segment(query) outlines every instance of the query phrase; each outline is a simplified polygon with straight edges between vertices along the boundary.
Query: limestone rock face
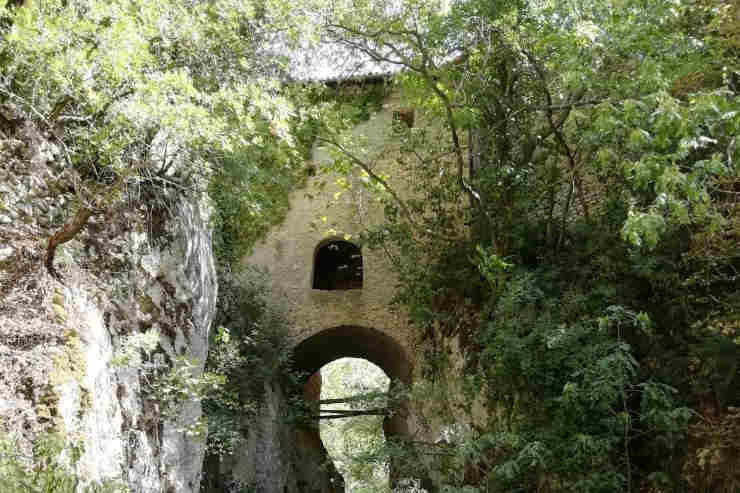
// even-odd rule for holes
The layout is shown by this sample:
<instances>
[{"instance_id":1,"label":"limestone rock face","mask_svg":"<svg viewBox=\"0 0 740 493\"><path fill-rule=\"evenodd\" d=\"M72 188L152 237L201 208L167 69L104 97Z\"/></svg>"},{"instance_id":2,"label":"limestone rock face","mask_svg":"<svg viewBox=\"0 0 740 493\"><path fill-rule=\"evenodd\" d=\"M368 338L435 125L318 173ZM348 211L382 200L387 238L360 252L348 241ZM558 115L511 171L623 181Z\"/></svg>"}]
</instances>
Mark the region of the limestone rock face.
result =
<instances>
[{"instance_id":1,"label":"limestone rock face","mask_svg":"<svg viewBox=\"0 0 740 493\"><path fill-rule=\"evenodd\" d=\"M256 416L247 424L249 431L245 441L235 454L207 464L207 476L211 479L202 493L253 491L260 493L344 493L344 480L333 464L321 440L317 425L297 425L289 415L289 400L283 385L278 381L266 381L264 387L263 398Z\"/></svg>"},{"instance_id":2,"label":"limestone rock face","mask_svg":"<svg viewBox=\"0 0 740 493\"><path fill-rule=\"evenodd\" d=\"M200 416L200 407L196 402L184 403L177 423L162 419L161 404L150 390L153 379L173 366L180 355L195 360L195 372L201 371L207 352L208 335L215 311L216 279L206 204L200 196L144 187L128 190L123 204L92 216L86 228L74 239L58 248L55 264L64 281L57 281L43 268L47 240L75 213L75 190L69 188L71 170L65 164L59 147L30 124L20 124L11 135L0 133L0 368L0 436L15 437L20 452L30 457L31 445L39 433L53 428L62 431L67 441L83 449L78 461L67 460L83 482L113 479L126 484L132 492L196 492L199 488L205 440L189 437L183 430ZM156 349L136 364L114 364L115 356L123 351L132 336L153 331L160 335Z\"/></svg>"}]
</instances>

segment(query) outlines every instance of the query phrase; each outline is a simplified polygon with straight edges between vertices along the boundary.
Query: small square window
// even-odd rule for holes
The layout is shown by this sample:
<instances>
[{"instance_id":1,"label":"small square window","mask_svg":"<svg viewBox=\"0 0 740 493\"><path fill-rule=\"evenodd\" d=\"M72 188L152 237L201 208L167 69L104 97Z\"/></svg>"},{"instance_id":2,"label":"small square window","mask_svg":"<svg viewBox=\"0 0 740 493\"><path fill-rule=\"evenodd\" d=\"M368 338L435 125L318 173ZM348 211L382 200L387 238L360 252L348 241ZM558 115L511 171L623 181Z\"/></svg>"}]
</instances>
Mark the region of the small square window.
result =
<instances>
[{"instance_id":1,"label":"small square window","mask_svg":"<svg viewBox=\"0 0 740 493\"><path fill-rule=\"evenodd\" d=\"M393 111L393 124L394 128L398 128L400 131L400 125L405 124L409 128L413 128L415 115L413 109L407 109L409 108Z\"/></svg>"}]
</instances>

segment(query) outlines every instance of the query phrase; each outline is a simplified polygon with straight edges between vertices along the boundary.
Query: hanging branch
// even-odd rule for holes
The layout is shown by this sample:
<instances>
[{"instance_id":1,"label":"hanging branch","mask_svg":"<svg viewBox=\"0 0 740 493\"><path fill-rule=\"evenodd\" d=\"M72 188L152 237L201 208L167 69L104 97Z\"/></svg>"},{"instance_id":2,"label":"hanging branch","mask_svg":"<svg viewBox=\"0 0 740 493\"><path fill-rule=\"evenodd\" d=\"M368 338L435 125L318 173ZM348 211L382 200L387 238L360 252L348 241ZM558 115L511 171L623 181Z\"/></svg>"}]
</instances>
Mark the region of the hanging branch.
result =
<instances>
[{"instance_id":1,"label":"hanging branch","mask_svg":"<svg viewBox=\"0 0 740 493\"><path fill-rule=\"evenodd\" d=\"M62 276L55 268L53 264L57 247L62 244L72 240L86 225L93 212L90 208L81 207L72 220L64 225L62 229L49 238L47 246L47 253L45 261L46 268L50 275L62 283Z\"/></svg>"},{"instance_id":2,"label":"hanging branch","mask_svg":"<svg viewBox=\"0 0 740 493\"><path fill-rule=\"evenodd\" d=\"M401 66L419 74L431 90L440 100L445 110L446 120L452 142L457 172L457 179L460 189L470 197L472 203L477 204L479 211L490 225L494 221L485 205L483 196L466 180L464 175L465 163L465 154L460 139L458 126L454 116L454 104L438 83L438 78L432 72L438 69L424 43L424 36L416 30L405 29L400 31L380 30L373 32L368 32L341 25L333 24L328 27L343 31L353 37L360 37L362 41L354 41L348 37L342 37L337 35L338 41L369 56L375 61L388 63ZM415 63L397 47L382 38L385 36L398 37L408 36L407 42L417 49L421 57L420 63ZM380 48L386 48L394 57L381 53ZM367 39L372 39L376 45L370 45Z\"/></svg>"},{"instance_id":3,"label":"hanging branch","mask_svg":"<svg viewBox=\"0 0 740 493\"><path fill-rule=\"evenodd\" d=\"M331 399L324 399L319 401L320 405L330 404L345 403L355 402L359 401L372 400L380 398L386 398L389 394L382 392L373 392L371 393L359 394L351 396L339 398Z\"/></svg>"},{"instance_id":4,"label":"hanging branch","mask_svg":"<svg viewBox=\"0 0 740 493\"><path fill-rule=\"evenodd\" d=\"M551 131L568 161L568 167L570 171L570 185L561 219L560 233L555 248L556 252L560 250L564 238L567 221L569 215L572 197L574 191L578 192L587 221L590 225L590 219L584 193L580 182L579 165L576 161L574 152L568 144L563 132L563 125L567 119L573 106L566 105L564 112L559 118L555 118L553 99L548 87L547 78L542 67L534 55L523 49L524 54L532 65L541 85L547 103L545 110ZM573 97L574 102L580 100L585 93L585 89L580 89Z\"/></svg>"},{"instance_id":5,"label":"hanging branch","mask_svg":"<svg viewBox=\"0 0 740 493\"><path fill-rule=\"evenodd\" d=\"M47 252L45 262L45 266L50 275L63 284L63 278L53 265L56 251L58 246L75 238L86 226L91 216L105 212L105 210L114 200L117 195L122 192L124 186L127 178L137 174L144 168L146 163L140 162L126 170L119 172L115 182L109 186L107 192L91 202L81 200L80 208L71 221L65 223L59 231L49 238L47 245ZM82 195L78 189L78 195Z\"/></svg>"},{"instance_id":6,"label":"hanging branch","mask_svg":"<svg viewBox=\"0 0 740 493\"><path fill-rule=\"evenodd\" d=\"M352 162L361 168L373 181L377 183L390 195L414 230L418 231L438 239L449 241L455 241L455 238L446 236L424 228L416 222L410 210L406 204L389 184L386 180L373 171L371 167L341 144L335 141L321 137L317 137L316 140L333 146L349 159Z\"/></svg>"},{"instance_id":7,"label":"hanging branch","mask_svg":"<svg viewBox=\"0 0 740 493\"><path fill-rule=\"evenodd\" d=\"M320 414L311 416L308 418L314 420L321 420L338 419L369 415L382 416L390 416L390 410L387 408L372 408L374 409L360 410L321 410Z\"/></svg>"}]
</instances>

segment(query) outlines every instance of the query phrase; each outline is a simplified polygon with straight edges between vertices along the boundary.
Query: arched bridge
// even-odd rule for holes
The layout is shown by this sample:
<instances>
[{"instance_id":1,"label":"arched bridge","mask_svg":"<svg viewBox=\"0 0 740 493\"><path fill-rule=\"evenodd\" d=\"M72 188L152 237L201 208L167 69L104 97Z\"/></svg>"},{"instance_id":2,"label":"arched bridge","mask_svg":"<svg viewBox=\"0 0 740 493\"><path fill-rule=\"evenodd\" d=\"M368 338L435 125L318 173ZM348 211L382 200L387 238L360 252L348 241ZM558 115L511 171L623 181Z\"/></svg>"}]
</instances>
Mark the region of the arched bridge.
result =
<instances>
[{"instance_id":1,"label":"arched bridge","mask_svg":"<svg viewBox=\"0 0 740 493\"><path fill-rule=\"evenodd\" d=\"M413 376L413 342L405 313L391 308L396 280L387 258L379 252L366 249L356 242L363 227L378 223L384 218L381 206L359 186L360 175L347 179L354 186L344 187L329 183L324 187L314 189L313 184L327 179L326 175L312 176L305 189L295 191L291 197L291 207L284 221L272 229L243 262L247 266L265 271L271 288L272 303L280 306L287 317L294 345L293 358L295 368L307 375L315 375L322 366L342 357L354 357L366 359L381 368L392 381L410 384ZM405 405L396 403L392 413L383 423L387 438L409 438L411 434ZM354 132L366 138L381 138L392 124L393 110L389 108L355 128ZM318 436L318 428L296 430L296 448L304 446L323 449ZM319 148L314 151L314 163L318 165L329 158L325 150ZM320 377L313 376L307 384L316 401ZM391 463L391 481L399 473Z\"/></svg>"}]
</instances>

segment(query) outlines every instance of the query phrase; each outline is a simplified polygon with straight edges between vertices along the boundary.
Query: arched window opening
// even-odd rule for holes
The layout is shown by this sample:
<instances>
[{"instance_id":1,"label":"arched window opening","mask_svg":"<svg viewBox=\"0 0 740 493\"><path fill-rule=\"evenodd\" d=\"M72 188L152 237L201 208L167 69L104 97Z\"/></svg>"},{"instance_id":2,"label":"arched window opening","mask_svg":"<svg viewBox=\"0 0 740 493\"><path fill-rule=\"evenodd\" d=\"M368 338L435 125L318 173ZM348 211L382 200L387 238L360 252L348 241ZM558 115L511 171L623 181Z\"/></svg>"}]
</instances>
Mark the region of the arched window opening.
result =
<instances>
[{"instance_id":1,"label":"arched window opening","mask_svg":"<svg viewBox=\"0 0 740 493\"><path fill-rule=\"evenodd\" d=\"M361 251L357 246L349 242L341 240L336 240L327 243L319 247L315 255L313 283L313 289L328 290L338 290L361 289L363 284L363 267Z\"/></svg>"}]
</instances>

